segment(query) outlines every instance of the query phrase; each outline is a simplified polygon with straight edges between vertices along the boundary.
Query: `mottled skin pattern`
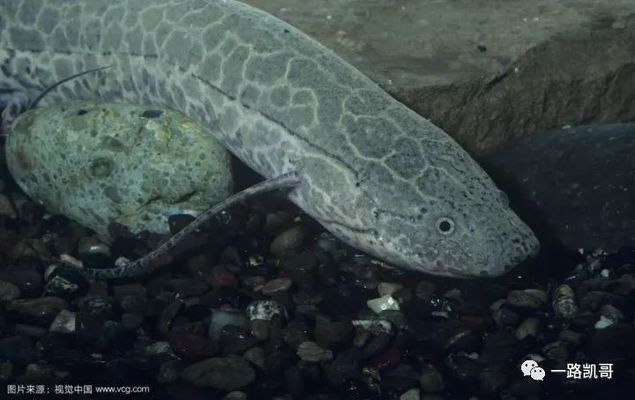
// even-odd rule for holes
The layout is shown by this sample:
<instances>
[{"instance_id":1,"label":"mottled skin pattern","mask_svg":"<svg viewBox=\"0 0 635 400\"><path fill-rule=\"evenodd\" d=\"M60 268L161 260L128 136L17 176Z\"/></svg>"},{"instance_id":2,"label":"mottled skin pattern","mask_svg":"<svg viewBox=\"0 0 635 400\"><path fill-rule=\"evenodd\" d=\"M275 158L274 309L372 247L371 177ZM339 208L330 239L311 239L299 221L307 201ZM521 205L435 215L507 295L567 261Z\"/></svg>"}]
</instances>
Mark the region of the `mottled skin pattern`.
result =
<instances>
[{"instance_id":1,"label":"mottled skin pattern","mask_svg":"<svg viewBox=\"0 0 635 400\"><path fill-rule=\"evenodd\" d=\"M343 241L395 265L434 274L459 277L499 275L538 250L538 242L528 227L509 209L504 196L476 163L447 134L385 93L364 75L312 39L277 18L236 1L188 0L0 0L0 90L28 91L30 98L57 80L91 68L112 65L110 69L69 82L52 93L43 104L82 99L158 104L180 110L209 128L237 157L268 178L299 169L303 184L290 193L290 199Z\"/></svg>"}]
</instances>

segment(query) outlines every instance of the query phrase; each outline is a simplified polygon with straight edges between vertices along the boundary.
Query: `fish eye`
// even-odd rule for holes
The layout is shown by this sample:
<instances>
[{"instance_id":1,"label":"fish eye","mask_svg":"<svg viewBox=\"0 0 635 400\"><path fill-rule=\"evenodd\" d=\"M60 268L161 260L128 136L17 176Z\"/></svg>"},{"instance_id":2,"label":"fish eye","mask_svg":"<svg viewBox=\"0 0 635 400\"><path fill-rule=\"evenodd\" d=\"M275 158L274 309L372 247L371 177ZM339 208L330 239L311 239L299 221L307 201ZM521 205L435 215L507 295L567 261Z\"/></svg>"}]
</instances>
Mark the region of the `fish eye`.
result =
<instances>
[{"instance_id":1,"label":"fish eye","mask_svg":"<svg viewBox=\"0 0 635 400\"><path fill-rule=\"evenodd\" d=\"M449 235L453 233L455 228L455 224L453 220L449 218L445 217L444 217L437 219L436 225L437 229L441 234L445 235Z\"/></svg>"}]
</instances>

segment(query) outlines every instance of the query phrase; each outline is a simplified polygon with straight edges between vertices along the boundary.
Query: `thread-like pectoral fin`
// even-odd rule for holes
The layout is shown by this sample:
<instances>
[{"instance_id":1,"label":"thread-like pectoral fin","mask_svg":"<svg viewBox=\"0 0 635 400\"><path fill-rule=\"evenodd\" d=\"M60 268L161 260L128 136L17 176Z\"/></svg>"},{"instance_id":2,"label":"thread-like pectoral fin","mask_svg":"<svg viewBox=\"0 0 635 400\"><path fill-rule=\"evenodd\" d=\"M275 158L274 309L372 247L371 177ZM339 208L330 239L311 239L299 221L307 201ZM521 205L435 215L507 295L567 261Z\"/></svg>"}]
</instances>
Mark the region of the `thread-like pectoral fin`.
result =
<instances>
[{"instance_id":1,"label":"thread-like pectoral fin","mask_svg":"<svg viewBox=\"0 0 635 400\"><path fill-rule=\"evenodd\" d=\"M188 235L193 232L212 217L220 212L252 197L262 193L300 186L301 180L298 171L293 171L261 182L231 196L203 212L189 224L171 237L154 250L133 262L122 257L117 260L114 268L105 269L87 268L78 269L81 273L90 278L101 279L114 279L141 275L149 272L159 265L158 261L162 258Z\"/></svg>"}]
</instances>

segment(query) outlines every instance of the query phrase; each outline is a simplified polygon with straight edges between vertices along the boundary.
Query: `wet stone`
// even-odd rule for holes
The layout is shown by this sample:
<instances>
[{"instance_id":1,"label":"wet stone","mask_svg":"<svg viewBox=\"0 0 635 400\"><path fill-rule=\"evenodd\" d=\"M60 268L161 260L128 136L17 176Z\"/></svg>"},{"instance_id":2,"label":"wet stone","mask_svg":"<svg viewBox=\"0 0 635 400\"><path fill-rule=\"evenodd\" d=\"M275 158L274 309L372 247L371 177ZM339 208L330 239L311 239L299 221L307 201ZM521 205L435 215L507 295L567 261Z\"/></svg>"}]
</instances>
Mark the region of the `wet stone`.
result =
<instances>
[{"instance_id":1,"label":"wet stone","mask_svg":"<svg viewBox=\"0 0 635 400\"><path fill-rule=\"evenodd\" d=\"M359 350L355 348L351 348L337 354L336 358L324 368L326 378L333 386L341 386L347 381L358 377L360 373L360 362L361 354Z\"/></svg>"},{"instance_id":2,"label":"wet stone","mask_svg":"<svg viewBox=\"0 0 635 400\"><path fill-rule=\"evenodd\" d=\"M17 266L13 267L3 268L0 272L0 279L15 285L19 288L23 297L40 296L42 290L44 281L41 273L36 268L28 266Z\"/></svg>"},{"instance_id":3,"label":"wet stone","mask_svg":"<svg viewBox=\"0 0 635 400\"><path fill-rule=\"evenodd\" d=\"M536 337L538 333L538 329L540 322L539 318L533 317L529 317L522 321L518 327L515 332L516 336L520 341L530 336L532 337Z\"/></svg>"},{"instance_id":4,"label":"wet stone","mask_svg":"<svg viewBox=\"0 0 635 400\"><path fill-rule=\"evenodd\" d=\"M306 235L305 230L300 226L296 226L284 231L277 236L271 243L270 248L271 253L277 256L280 256L286 252L290 250L296 249L300 247L304 243Z\"/></svg>"},{"instance_id":5,"label":"wet stone","mask_svg":"<svg viewBox=\"0 0 635 400\"><path fill-rule=\"evenodd\" d=\"M0 281L0 301L9 301L14 300L20 297L21 293L19 287L9 282L4 281Z\"/></svg>"},{"instance_id":6,"label":"wet stone","mask_svg":"<svg viewBox=\"0 0 635 400\"><path fill-rule=\"evenodd\" d=\"M503 327L513 327L517 325L520 321L520 317L517 313L512 310L508 309L504 307L501 307L493 312L492 318L498 326Z\"/></svg>"},{"instance_id":7,"label":"wet stone","mask_svg":"<svg viewBox=\"0 0 635 400\"><path fill-rule=\"evenodd\" d=\"M255 380L255 373L253 369L245 359L238 356L231 355L226 357L218 357L212 358L190 365L181 372L180 376L185 380L199 387L211 387L226 391L232 391L248 385Z\"/></svg>"},{"instance_id":8,"label":"wet stone","mask_svg":"<svg viewBox=\"0 0 635 400\"><path fill-rule=\"evenodd\" d=\"M171 279L168 283L168 287L172 289L183 297L200 296L208 290L208 287L206 283L199 279L191 278L189 279Z\"/></svg>"},{"instance_id":9,"label":"wet stone","mask_svg":"<svg viewBox=\"0 0 635 400\"><path fill-rule=\"evenodd\" d=\"M236 353L242 353L248 349L255 346L258 342L258 339L251 335L247 329L230 325L223 327L220 333L219 340L219 345L225 354Z\"/></svg>"},{"instance_id":10,"label":"wet stone","mask_svg":"<svg viewBox=\"0 0 635 400\"><path fill-rule=\"evenodd\" d=\"M548 358L555 361L564 362L568 362L569 352L568 343L561 341L556 341L546 344L542 349L542 353Z\"/></svg>"},{"instance_id":11,"label":"wet stone","mask_svg":"<svg viewBox=\"0 0 635 400\"><path fill-rule=\"evenodd\" d=\"M124 284L122 285L118 285L113 287L113 296L116 300L121 301L124 297L131 296L140 298L144 299L147 297L146 288L141 284Z\"/></svg>"},{"instance_id":12,"label":"wet stone","mask_svg":"<svg viewBox=\"0 0 635 400\"><path fill-rule=\"evenodd\" d=\"M0 358L11 362L25 364L29 363L35 355L34 349L32 347L31 341L23 337L17 336L8 336L10 337L0 338Z\"/></svg>"},{"instance_id":13,"label":"wet stone","mask_svg":"<svg viewBox=\"0 0 635 400\"><path fill-rule=\"evenodd\" d=\"M81 237L78 243L78 247L77 251L79 255L89 256L98 255L110 257L111 253L109 246L94 237Z\"/></svg>"},{"instance_id":14,"label":"wet stone","mask_svg":"<svg viewBox=\"0 0 635 400\"><path fill-rule=\"evenodd\" d=\"M78 306L80 312L87 315L98 317L105 319L114 318L113 305L110 298L98 296L86 296L79 301Z\"/></svg>"},{"instance_id":15,"label":"wet stone","mask_svg":"<svg viewBox=\"0 0 635 400\"><path fill-rule=\"evenodd\" d=\"M445 387L444 380L442 375L437 368L430 364L424 366L421 372L419 380L420 386L423 392L438 392L442 391Z\"/></svg>"},{"instance_id":16,"label":"wet stone","mask_svg":"<svg viewBox=\"0 0 635 400\"><path fill-rule=\"evenodd\" d=\"M320 347L328 349L333 349L342 344L347 342L352 338L353 328L350 323L335 321L331 321L324 317L320 316L316 318L315 331L314 329L315 340Z\"/></svg>"},{"instance_id":17,"label":"wet stone","mask_svg":"<svg viewBox=\"0 0 635 400\"><path fill-rule=\"evenodd\" d=\"M157 383L171 383L177 380L179 375L178 367L179 361L175 360L170 360L163 362L160 366L159 371L156 376Z\"/></svg>"},{"instance_id":18,"label":"wet stone","mask_svg":"<svg viewBox=\"0 0 635 400\"><path fill-rule=\"evenodd\" d=\"M51 332L55 332L65 334L71 334L75 332L76 328L76 314L67 310L62 310L56 317L53 321L49 329Z\"/></svg>"},{"instance_id":19,"label":"wet stone","mask_svg":"<svg viewBox=\"0 0 635 400\"><path fill-rule=\"evenodd\" d=\"M17 213L10 200L5 194L1 193L0 194L0 216L4 216L9 218L12 219L16 219L17 217Z\"/></svg>"},{"instance_id":20,"label":"wet stone","mask_svg":"<svg viewBox=\"0 0 635 400\"><path fill-rule=\"evenodd\" d=\"M267 282L262 288L261 292L265 295L270 296L275 295L275 294L288 291L292 285L291 279L287 278L277 278Z\"/></svg>"},{"instance_id":21,"label":"wet stone","mask_svg":"<svg viewBox=\"0 0 635 400\"><path fill-rule=\"evenodd\" d=\"M68 308L68 303L63 299L56 297L42 297L34 299L25 299L13 300L7 304L7 310L13 311L23 316L28 317L39 323L48 324L57 316L59 312Z\"/></svg>"},{"instance_id":22,"label":"wet stone","mask_svg":"<svg viewBox=\"0 0 635 400\"><path fill-rule=\"evenodd\" d=\"M246 327L248 323L247 319L239 310L215 310L212 314L208 331L209 337L212 339L219 339L222 329L227 326Z\"/></svg>"},{"instance_id":23,"label":"wet stone","mask_svg":"<svg viewBox=\"0 0 635 400\"><path fill-rule=\"evenodd\" d=\"M144 321L144 319L142 315L131 313L124 313L121 317L121 325L125 328L131 331L134 331L141 327Z\"/></svg>"},{"instance_id":24,"label":"wet stone","mask_svg":"<svg viewBox=\"0 0 635 400\"><path fill-rule=\"evenodd\" d=\"M177 355L190 359L199 359L213 356L217 354L218 350L218 346L216 342L202 336L187 331L183 329L173 329L168 336L169 343L172 349Z\"/></svg>"},{"instance_id":25,"label":"wet stone","mask_svg":"<svg viewBox=\"0 0 635 400\"><path fill-rule=\"evenodd\" d=\"M119 323L115 321L106 321L103 325L96 343L97 348L107 352L113 352L115 353L124 351L130 349L133 345L136 339L135 333L125 328Z\"/></svg>"},{"instance_id":26,"label":"wet stone","mask_svg":"<svg viewBox=\"0 0 635 400\"><path fill-rule=\"evenodd\" d=\"M514 290L510 291L507 297L507 303L511 305L519 308L528 309L534 310L543 307L547 300L547 295L544 291L536 289L527 289L523 290Z\"/></svg>"},{"instance_id":27,"label":"wet stone","mask_svg":"<svg viewBox=\"0 0 635 400\"><path fill-rule=\"evenodd\" d=\"M416 388L413 388L403 393L399 398L399 400L419 400L421 399L420 395L421 397L420 389Z\"/></svg>"},{"instance_id":28,"label":"wet stone","mask_svg":"<svg viewBox=\"0 0 635 400\"><path fill-rule=\"evenodd\" d=\"M224 398L223 396L223 400L247 400L248 398L247 394L243 392L239 391L235 391L228 393Z\"/></svg>"},{"instance_id":29,"label":"wet stone","mask_svg":"<svg viewBox=\"0 0 635 400\"><path fill-rule=\"evenodd\" d=\"M171 326L173 320L183 305L183 302L179 299L174 299L164 307L161 313L157 322L158 329L165 338L167 336Z\"/></svg>"},{"instance_id":30,"label":"wet stone","mask_svg":"<svg viewBox=\"0 0 635 400\"><path fill-rule=\"evenodd\" d=\"M325 349L317 345L317 343L311 341L307 341L300 344L297 350L297 354L302 360L310 362L314 362L327 361L333 359L333 351Z\"/></svg>"},{"instance_id":31,"label":"wet stone","mask_svg":"<svg viewBox=\"0 0 635 400\"><path fill-rule=\"evenodd\" d=\"M54 269L50 274L45 285L45 293L54 296L68 298L86 290L89 286L88 281L73 267L61 266Z\"/></svg>"},{"instance_id":32,"label":"wet stone","mask_svg":"<svg viewBox=\"0 0 635 400\"><path fill-rule=\"evenodd\" d=\"M272 300L256 300L248 305L246 310L249 320L259 319L270 320L274 317L278 315L286 318L287 314L285 308L276 301Z\"/></svg>"},{"instance_id":33,"label":"wet stone","mask_svg":"<svg viewBox=\"0 0 635 400\"><path fill-rule=\"evenodd\" d=\"M506 375L502 372L498 370L486 369L479 374L478 379L483 392L488 393L499 393L502 388L506 385L507 381Z\"/></svg>"},{"instance_id":34,"label":"wet stone","mask_svg":"<svg viewBox=\"0 0 635 400\"><path fill-rule=\"evenodd\" d=\"M244 358L260 368L263 369L265 368L265 350L261 347L254 347L249 349L243 354Z\"/></svg>"},{"instance_id":35,"label":"wet stone","mask_svg":"<svg viewBox=\"0 0 635 400\"><path fill-rule=\"evenodd\" d=\"M554 290L552 306L556 315L562 318L566 319L570 319L574 317L578 312L578 308L575 300L575 296L573 290L569 285L563 284L558 287Z\"/></svg>"}]
</instances>

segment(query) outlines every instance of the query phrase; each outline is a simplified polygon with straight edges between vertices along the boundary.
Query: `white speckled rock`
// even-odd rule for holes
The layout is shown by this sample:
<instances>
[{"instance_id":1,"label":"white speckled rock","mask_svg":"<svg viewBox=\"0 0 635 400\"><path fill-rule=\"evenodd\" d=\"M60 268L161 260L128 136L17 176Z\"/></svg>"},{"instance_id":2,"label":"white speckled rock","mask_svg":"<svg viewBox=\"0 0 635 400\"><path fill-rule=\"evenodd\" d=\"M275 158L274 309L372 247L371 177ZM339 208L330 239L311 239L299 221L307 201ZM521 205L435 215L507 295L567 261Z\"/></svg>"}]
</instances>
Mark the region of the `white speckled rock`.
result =
<instances>
[{"instance_id":1,"label":"white speckled rock","mask_svg":"<svg viewBox=\"0 0 635 400\"><path fill-rule=\"evenodd\" d=\"M107 238L109 223L123 224L134 234L145 230L160 233L168 232L167 217L176 214L197 214L231 194L232 182L229 154L215 139L182 114L171 110L151 109L139 105L91 103L84 102L58 107L32 110L20 116L6 146L8 166L15 180L27 194L45 206L50 212L63 214Z\"/></svg>"}]
</instances>

